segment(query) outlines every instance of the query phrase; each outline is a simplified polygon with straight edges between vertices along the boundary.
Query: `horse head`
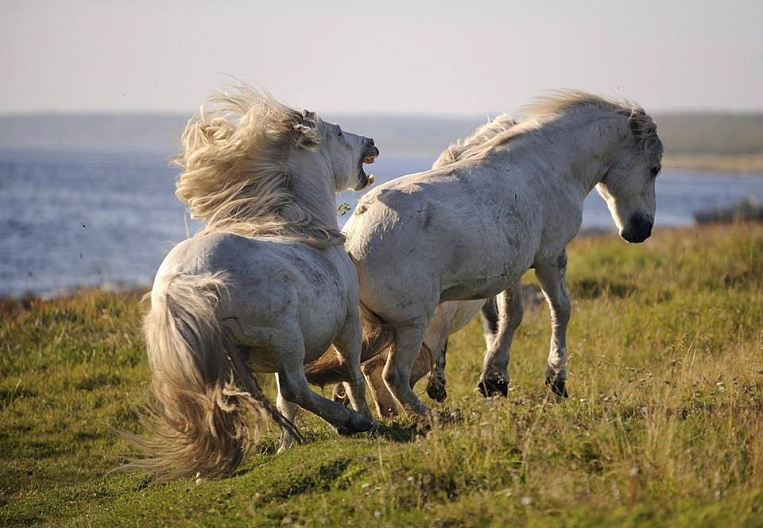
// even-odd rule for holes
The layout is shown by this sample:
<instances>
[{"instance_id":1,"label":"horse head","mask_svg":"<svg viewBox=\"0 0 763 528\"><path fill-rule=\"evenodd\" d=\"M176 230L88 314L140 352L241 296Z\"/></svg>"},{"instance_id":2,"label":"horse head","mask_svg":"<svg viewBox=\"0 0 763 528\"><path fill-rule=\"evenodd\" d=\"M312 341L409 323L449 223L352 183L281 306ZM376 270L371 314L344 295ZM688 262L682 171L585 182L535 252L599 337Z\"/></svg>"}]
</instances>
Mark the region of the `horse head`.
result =
<instances>
[{"instance_id":1,"label":"horse head","mask_svg":"<svg viewBox=\"0 0 763 528\"><path fill-rule=\"evenodd\" d=\"M651 235L656 209L655 180L661 169L663 146L656 132L656 124L640 107L635 107L627 119L628 129L624 134L624 140L621 145L601 182L597 185L597 189L606 202L622 238L631 243L642 243Z\"/></svg>"},{"instance_id":2,"label":"horse head","mask_svg":"<svg viewBox=\"0 0 763 528\"><path fill-rule=\"evenodd\" d=\"M373 177L366 174L362 164L372 164L379 155L379 150L374 144L374 140L369 138L345 131L338 125L321 119L313 112L304 110L297 117L294 124L295 143L299 146L315 152L319 152L323 156L331 170L335 191L340 192L346 189L362 190L373 182Z\"/></svg>"}]
</instances>

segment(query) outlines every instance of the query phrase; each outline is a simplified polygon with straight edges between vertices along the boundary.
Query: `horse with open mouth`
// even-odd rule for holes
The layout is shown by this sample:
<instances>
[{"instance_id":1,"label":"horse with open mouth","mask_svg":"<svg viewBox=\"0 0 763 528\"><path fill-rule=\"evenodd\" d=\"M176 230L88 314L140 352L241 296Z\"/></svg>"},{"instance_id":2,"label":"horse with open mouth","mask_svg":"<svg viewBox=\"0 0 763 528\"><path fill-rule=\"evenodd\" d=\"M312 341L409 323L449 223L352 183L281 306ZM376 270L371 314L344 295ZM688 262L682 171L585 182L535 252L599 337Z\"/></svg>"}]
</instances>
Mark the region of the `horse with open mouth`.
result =
<instances>
[{"instance_id":1,"label":"horse with open mouth","mask_svg":"<svg viewBox=\"0 0 763 528\"><path fill-rule=\"evenodd\" d=\"M526 109L527 119L462 154L458 162L435 170L398 178L374 189L361 200L345 229L346 247L358 271L365 328L377 335L375 342L391 341L392 346L382 375L385 383L403 409L420 415L430 412L410 388L411 370L420 351L424 335L438 305L444 301L481 299L501 294L501 319L507 322L499 339L510 340L522 317L521 276L532 267L551 308L552 334L545 381L557 395L566 395L566 329L572 311L565 279L567 263L566 246L581 228L584 199L595 187L604 198L622 237L629 242L642 242L650 236L656 207L655 178L660 171L663 148L653 120L638 105L574 91L565 91L543 98ZM509 347L497 347L486 357L480 382L486 393L503 392L508 385ZM333 366L328 361L311 369L314 377ZM381 347L366 347L362 360L368 361Z\"/></svg>"},{"instance_id":2,"label":"horse with open mouth","mask_svg":"<svg viewBox=\"0 0 763 528\"><path fill-rule=\"evenodd\" d=\"M363 169L363 163L372 163L379 153L371 139L347 132L311 112L292 109L244 85L233 92L212 97L189 122L183 135L184 151L177 162L184 170L177 182L177 196L187 204L192 216L206 221L202 231L171 249L158 271L151 292L151 308L144 321L155 403L147 421L154 438L134 438L147 456L130 463L166 479L191 476L214 478L227 475L237 466L251 441L247 417L254 417L257 434L260 416L269 415L280 425L284 447L300 437L290 420L297 404L321 417L343 434L370 430L373 424L365 398L364 380L360 370L361 338L358 279L352 263L342 245L344 238L337 225L335 193L348 189L363 190L372 180ZM354 411L320 396L309 389L303 365L321 355L331 343L346 362L349 381L346 386ZM253 373L277 372L278 394L277 409L263 396Z\"/></svg>"}]
</instances>

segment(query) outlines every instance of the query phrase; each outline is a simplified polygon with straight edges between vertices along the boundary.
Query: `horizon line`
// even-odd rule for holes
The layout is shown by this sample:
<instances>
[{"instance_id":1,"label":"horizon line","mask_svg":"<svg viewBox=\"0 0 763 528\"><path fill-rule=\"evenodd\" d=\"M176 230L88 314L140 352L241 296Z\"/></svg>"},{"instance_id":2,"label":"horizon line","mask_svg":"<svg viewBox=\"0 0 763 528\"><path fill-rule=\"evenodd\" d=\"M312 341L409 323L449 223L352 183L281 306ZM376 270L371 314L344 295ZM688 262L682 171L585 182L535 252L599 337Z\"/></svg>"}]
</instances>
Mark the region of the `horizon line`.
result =
<instances>
[{"instance_id":1,"label":"horizon line","mask_svg":"<svg viewBox=\"0 0 763 528\"><path fill-rule=\"evenodd\" d=\"M181 117L194 115L178 110L104 110L100 109L84 110L43 110L32 110L12 111L0 110L0 118L68 117ZM404 111L385 111L371 110L365 111L347 110L337 111L320 111L319 114L334 116L353 116L376 117L433 119L467 119L492 117L507 111L498 110L479 112L466 112L460 113L452 112ZM685 108L663 109L648 112L653 115L694 115L698 114L749 115L758 115L763 114L763 108L736 109L724 108ZM517 108L516 114L520 113L521 108Z\"/></svg>"}]
</instances>

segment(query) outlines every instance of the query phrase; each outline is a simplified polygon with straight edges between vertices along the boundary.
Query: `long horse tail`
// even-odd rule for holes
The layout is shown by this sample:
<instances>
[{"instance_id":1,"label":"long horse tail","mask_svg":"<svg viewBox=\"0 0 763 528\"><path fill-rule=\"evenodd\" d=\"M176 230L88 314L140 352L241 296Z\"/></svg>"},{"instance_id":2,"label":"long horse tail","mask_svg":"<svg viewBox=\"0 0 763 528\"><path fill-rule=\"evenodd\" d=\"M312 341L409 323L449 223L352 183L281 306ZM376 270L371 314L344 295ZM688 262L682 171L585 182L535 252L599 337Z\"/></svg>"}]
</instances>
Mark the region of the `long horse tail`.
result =
<instances>
[{"instance_id":1,"label":"long horse tail","mask_svg":"<svg viewBox=\"0 0 763 528\"><path fill-rule=\"evenodd\" d=\"M218 478L228 475L235 469L251 445L259 439L262 417L269 416L300 439L295 427L266 399L255 379L249 372L229 331L220 324L215 312L216 306L227 290L225 276L221 273L197 275L177 274L156 286L152 296L152 306L145 319L144 326L155 402L149 405L142 419L153 436L149 438L127 435L144 455L128 463L125 467L146 470L161 480L189 477Z\"/></svg>"},{"instance_id":2,"label":"long horse tail","mask_svg":"<svg viewBox=\"0 0 763 528\"><path fill-rule=\"evenodd\" d=\"M392 344L394 336L394 330L380 319L377 315L361 303L361 322L363 334L361 363L365 362L376 356ZM305 372L309 383L322 387L326 385L350 380L350 375L346 364L333 346L319 358L305 365Z\"/></svg>"}]
</instances>

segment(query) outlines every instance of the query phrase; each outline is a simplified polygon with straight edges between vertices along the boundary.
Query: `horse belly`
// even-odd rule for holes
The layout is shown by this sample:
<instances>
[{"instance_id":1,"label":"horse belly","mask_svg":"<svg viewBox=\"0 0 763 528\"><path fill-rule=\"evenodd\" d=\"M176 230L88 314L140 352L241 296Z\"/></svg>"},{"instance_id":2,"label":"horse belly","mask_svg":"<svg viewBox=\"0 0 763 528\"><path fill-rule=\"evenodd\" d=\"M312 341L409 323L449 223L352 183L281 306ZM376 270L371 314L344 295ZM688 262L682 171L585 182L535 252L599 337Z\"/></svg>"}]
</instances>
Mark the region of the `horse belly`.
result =
<instances>
[{"instance_id":1,"label":"horse belly","mask_svg":"<svg viewBox=\"0 0 763 528\"><path fill-rule=\"evenodd\" d=\"M500 277L481 278L468 280L464 280L445 286L440 295L440 302L451 301L468 301L484 299L494 296L506 289L513 281L506 276L498 276Z\"/></svg>"}]
</instances>

